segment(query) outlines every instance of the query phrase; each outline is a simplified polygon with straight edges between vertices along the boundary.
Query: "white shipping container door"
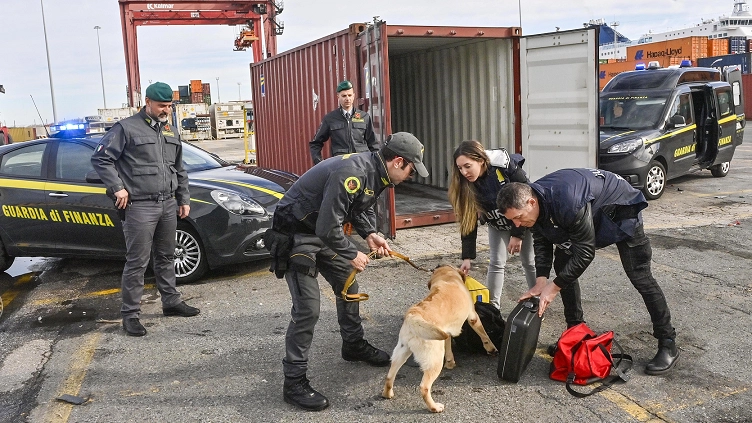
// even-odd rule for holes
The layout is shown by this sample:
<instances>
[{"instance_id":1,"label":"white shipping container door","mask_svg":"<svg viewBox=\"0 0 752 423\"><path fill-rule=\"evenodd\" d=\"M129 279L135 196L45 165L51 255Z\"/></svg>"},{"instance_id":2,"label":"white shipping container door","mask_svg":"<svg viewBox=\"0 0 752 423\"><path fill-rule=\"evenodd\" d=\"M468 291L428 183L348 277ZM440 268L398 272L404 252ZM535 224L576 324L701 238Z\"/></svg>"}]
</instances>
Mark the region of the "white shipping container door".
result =
<instances>
[{"instance_id":1,"label":"white shipping container door","mask_svg":"<svg viewBox=\"0 0 752 423\"><path fill-rule=\"evenodd\" d=\"M522 37L520 45L522 152L526 159L525 168L532 181L556 170L564 168L596 168L599 142L598 125L598 100L599 88L597 76L598 48L596 29L587 29L559 32Z\"/></svg>"}]
</instances>

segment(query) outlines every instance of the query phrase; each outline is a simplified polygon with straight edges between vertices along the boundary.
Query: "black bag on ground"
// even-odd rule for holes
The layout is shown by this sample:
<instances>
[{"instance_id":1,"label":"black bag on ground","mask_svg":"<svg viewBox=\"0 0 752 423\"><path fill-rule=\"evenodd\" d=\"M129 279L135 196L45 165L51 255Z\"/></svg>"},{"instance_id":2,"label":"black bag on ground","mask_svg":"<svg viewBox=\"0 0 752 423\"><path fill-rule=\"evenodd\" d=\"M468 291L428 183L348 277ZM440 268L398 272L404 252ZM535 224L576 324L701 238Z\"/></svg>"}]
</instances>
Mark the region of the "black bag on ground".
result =
<instances>
[{"instance_id":1,"label":"black bag on ground","mask_svg":"<svg viewBox=\"0 0 752 423\"><path fill-rule=\"evenodd\" d=\"M497 370L498 378L517 383L533 356L536 349L542 318L538 316L539 300L536 296L517 304L508 317L501 347L499 349L499 360Z\"/></svg>"},{"instance_id":2,"label":"black bag on ground","mask_svg":"<svg viewBox=\"0 0 752 423\"><path fill-rule=\"evenodd\" d=\"M505 327L505 323L500 312L494 305L479 301L475 303L475 309L484 328L487 334L497 349L500 348ZM470 326L467 322L464 322L460 335L454 338L454 350L458 351L476 353L487 354L487 353L479 336Z\"/></svg>"}]
</instances>

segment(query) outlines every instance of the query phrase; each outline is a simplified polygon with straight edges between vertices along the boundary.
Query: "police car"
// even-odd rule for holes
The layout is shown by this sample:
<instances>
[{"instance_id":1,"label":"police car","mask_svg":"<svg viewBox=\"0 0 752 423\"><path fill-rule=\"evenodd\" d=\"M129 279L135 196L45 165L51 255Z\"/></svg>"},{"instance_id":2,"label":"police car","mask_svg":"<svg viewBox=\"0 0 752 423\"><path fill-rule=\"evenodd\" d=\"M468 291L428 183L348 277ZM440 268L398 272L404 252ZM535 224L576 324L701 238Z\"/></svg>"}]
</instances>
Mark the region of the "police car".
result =
<instances>
[{"instance_id":1,"label":"police car","mask_svg":"<svg viewBox=\"0 0 752 423\"><path fill-rule=\"evenodd\" d=\"M100 134L75 138L50 138L0 146L0 271L7 270L17 256L113 258L122 260L125 256L125 244L121 223L113 204L90 162L91 154L101 138ZM279 200L297 178L294 174L263 168L243 168L229 163L191 144L183 142L183 162L189 177L191 200L190 217L178 221L175 256L175 268L179 284L198 280L208 269L223 265L249 261L269 257L261 236L271 225L271 217Z\"/></svg>"}]
</instances>

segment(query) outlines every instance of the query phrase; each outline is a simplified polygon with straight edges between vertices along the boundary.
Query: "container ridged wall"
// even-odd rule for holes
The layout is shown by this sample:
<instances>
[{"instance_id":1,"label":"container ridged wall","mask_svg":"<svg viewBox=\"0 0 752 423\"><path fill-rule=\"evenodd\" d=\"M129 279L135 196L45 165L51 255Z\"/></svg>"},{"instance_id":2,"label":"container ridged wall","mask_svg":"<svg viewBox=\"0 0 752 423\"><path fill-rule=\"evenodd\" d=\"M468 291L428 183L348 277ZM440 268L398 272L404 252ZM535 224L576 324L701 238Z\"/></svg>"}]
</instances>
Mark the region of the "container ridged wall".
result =
<instances>
[{"instance_id":1,"label":"container ridged wall","mask_svg":"<svg viewBox=\"0 0 752 423\"><path fill-rule=\"evenodd\" d=\"M356 94L360 92L359 72L356 65L356 49L353 44L355 35L349 28L339 32L257 63L251 65L251 83L255 107L255 124L258 164L265 167L276 168L302 175L312 164L309 145L325 114L338 107L336 87L341 80L348 79L353 82ZM324 157L329 157L329 142L323 148ZM261 93L261 74L264 78L264 94Z\"/></svg>"},{"instance_id":2,"label":"container ridged wall","mask_svg":"<svg viewBox=\"0 0 752 423\"><path fill-rule=\"evenodd\" d=\"M424 159L430 173L429 179L418 178L419 182L447 189L452 163L452 154L462 140L477 139L487 148L503 147L514 152L513 97L513 74L511 44L511 39L491 39L476 41L403 55L390 57L391 111L393 132L405 131L414 133L426 146Z\"/></svg>"}]
</instances>

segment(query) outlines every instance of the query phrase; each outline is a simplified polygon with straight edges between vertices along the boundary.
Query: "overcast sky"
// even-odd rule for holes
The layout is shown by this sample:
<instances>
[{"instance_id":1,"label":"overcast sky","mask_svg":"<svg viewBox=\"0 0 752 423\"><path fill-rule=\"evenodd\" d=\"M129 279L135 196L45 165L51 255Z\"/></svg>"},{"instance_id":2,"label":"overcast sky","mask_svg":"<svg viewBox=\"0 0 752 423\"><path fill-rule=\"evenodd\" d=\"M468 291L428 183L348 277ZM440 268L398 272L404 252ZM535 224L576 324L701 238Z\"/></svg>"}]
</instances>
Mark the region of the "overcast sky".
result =
<instances>
[{"instance_id":1,"label":"overcast sky","mask_svg":"<svg viewBox=\"0 0 752 423\"><path fill-rule=\"evenodd\" d=\"M346 28L351 23L372 21L375 15L389 24L469 26L519 26L521 18L523 35L578 28L593 18L619 22L618 30L633 40L650 30L657 32L698 24L701 20L732 14L734 0L486 0L383 0L368 2L348 2L328 0L286 0L280 19L285 25L284 35L278 37L279 53ZM99 32L107 108L122 107L127 101L125 64L118 0L43 0L53 85L58 120L94 115L104 106L95 26L102 27ZM211 83L212 99L226 101L250 98L250 76L251 49L241 53L232 50L238 28L229 26L142 26L137 29L141 84L144 91L150 80L168 82L176 91L178 85L188 85L191 78ZM21 126L53 121L52 103L40 0L0 0L0 83L7 91L0 95L0 121L8 126ZM38 106L42 121L32 103L32 96Z\"/></svg>"}]
</instances>

